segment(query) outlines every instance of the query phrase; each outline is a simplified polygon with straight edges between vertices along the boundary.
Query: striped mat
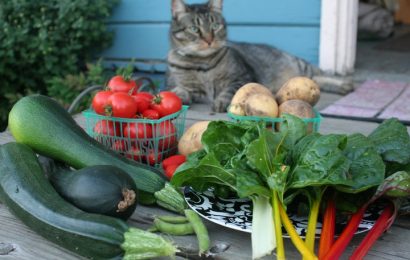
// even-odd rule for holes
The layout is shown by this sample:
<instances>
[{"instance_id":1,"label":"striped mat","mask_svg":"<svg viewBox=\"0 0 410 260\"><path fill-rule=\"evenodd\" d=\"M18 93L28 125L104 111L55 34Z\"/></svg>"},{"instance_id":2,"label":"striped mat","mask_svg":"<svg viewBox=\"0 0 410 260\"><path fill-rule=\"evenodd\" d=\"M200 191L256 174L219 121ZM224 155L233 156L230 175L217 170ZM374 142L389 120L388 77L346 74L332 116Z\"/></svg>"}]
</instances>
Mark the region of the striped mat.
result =
<instances>
[{"instance_id":1,"label":"striped mat","mask_svg":"<svg viewBox=\"0 0 410 260\"><path fill-rule=\"evenodd\" d=\"M365 82L354 91L343 97L320 111L322 115L326 116L379 122L383 121L384 119L393 117L397 118L405 124L410 125L410 83L400 82L390 82L379 80L370 80Z\"/></svg>"}]
</instances>

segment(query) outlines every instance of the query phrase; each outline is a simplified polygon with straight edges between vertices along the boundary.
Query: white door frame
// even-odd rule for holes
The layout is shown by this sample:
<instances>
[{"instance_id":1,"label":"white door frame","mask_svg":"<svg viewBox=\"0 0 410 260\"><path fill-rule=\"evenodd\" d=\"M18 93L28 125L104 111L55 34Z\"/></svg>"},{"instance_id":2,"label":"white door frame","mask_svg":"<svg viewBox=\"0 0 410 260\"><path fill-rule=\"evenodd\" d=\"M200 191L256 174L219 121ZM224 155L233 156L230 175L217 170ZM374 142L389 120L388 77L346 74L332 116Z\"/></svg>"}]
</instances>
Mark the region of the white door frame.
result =
<instances>
[{"instance_id":1,"label":"white door frame","mask_svg":"<svg viewBox=\"0 0 410 260\"><path fill-rule=\"evenodd\" d=\"M319 63L320 68L330 73L344 75L354 72L354 67L356 55L357 33L358 9L358 0L322 0L321 5L321 19L320 40Z\"/></svg>"}]
</instances>

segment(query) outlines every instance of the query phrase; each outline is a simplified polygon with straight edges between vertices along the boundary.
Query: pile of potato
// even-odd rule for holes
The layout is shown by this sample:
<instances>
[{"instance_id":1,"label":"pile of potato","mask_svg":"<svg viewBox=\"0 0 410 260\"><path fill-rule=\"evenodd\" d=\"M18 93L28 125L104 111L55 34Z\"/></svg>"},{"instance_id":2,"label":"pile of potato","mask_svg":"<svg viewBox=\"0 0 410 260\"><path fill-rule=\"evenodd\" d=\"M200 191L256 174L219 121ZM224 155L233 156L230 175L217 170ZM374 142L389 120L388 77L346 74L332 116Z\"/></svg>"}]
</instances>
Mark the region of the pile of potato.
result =
<instances>
[{"instance_id":1,"label":"pile of potato","mask_svg":"<svg viewBox=\"0 0 410 260\"><path fill-rule=\"evenodd\" d=\"M275 95L266 87L257 83L249 83L241 87L235 94L231 101L229 112L236 115L245 116L269 117L274 118L280 117L282 113L292 114L304 118L314 118L315 114L312 107L317 103L320 97L320 90L318 85L311 79L304 77L295 77L286 82ZM179 153L187 156L196 151L202 149L202 145L201 141L202 135L207 128L209 121L201 121L194 124L187 129L179 141L178 148ZM308 132L313 130L312 124L308 124ZM280 124L276 124L275 128L279 130Z\"/></svg>"},{"instance_id":2,"label":"pile of potato","mask_svg":"<svg viewBox=\"0 0 410 260\"><path fill-rule=\"evenodd\" d=\"M284 113L292 114L301 118L314 118L315 114L313 108L319 100L320 96L320 88L314 81L306 77L295 77L290 79L274 94L266 87L257 83L248 83L243 86L237 91L232 99L229 109L229 112L235 115L246 116L253 116L274 118L279 117ZM309 127L312 131L312 126L310 123Z\"/></svg>"}]
</instances>

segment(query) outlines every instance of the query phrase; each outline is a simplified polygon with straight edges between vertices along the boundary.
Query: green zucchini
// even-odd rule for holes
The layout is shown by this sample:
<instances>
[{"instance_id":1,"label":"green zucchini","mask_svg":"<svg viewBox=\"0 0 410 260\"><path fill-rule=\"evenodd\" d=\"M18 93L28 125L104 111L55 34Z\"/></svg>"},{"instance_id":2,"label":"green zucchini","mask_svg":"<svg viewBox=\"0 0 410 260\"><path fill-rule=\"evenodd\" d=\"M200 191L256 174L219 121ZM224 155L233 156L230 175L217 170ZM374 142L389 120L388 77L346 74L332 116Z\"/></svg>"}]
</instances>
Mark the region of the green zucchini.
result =
<instances>
[{"instance_id":1,"label":"green zucchini","mask_svg":"<svg viewBox=\"0 0 410 260\"><path fill-rule=\"evenodd\" d=\"M13 107L9 114L9 129L17 142L26 144L37 152L41 154L65 163L77 169L89 166L98 165L112 165L117 167L128 173L132 177L136 184L138 189L147 193L151 194L162 189L166 181L164 175L158 170L147 165L135 162L124 157L107 148L92 138L75 122L70 114L60 105L55 101L47 96L37 95L31 95L20 99Z\"/></svg>"},{"instance_id":2,"label":"green zucchini","mask_svg":"<svg viewBox=\"0 0 410 260\"><path fill-rule=\"evenodd\" d=\"M0 199L8 207L11 212L30 228L45 238L65 248L83 256L95 259L140 259L144 259L162 256L173 256L177 249L172 243L157 235L134 228L129 228L125 222L119 219L107 216L87 213L75 207L60 197L47 179L35 154L27 145L16 143L8 143L0 147Z\"/></svg>"},{"instance_id":3,"label":"green zucchini","mask_svg":"<svg viewBox=\"0 0 410 260\"><path fill-rule=\"evenodd\" d=\"M71 170L67 167L57 166L53 172L49 175L49 179L56 191L65 199L77 207L89 213L96 213L120 218L125 220L129 218L135 210L137 203L137 189L133 180L123 171L116 167L109 165L97 165L83 168L79 170Z\"/></svg>"}]
</instances>

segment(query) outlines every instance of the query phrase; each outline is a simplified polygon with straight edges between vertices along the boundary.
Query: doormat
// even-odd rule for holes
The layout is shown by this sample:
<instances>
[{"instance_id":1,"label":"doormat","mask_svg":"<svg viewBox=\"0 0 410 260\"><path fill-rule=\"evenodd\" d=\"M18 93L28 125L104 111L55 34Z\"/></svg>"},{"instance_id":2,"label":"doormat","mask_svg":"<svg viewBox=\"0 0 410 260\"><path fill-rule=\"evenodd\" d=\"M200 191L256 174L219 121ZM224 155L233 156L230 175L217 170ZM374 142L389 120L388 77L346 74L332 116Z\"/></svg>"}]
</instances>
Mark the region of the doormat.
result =
<instances>
[{"instance_id":1,"label":"doormat","mask_svg":"<svg viewBox=\"0 0 410 260\"><path fill-rule=\"evenodd\" d=\"M370 80L365 82L354 91L338 100L319 112L324 116L361 120L365 121L382 122L384 119L393 117L397 118L405 124L410 126L410 84L403 82L390 82L378 80Z\"/></svg>"},{"instance_id":2,"label":"doormat","mask_svg":"<svg viewBox=\"0 0 410 260\"><path fill-rule=\"evenodd\" d=\"M401 52L410 52L410 33L408 33L403 35L396 38L389 39L381 43L377 44L374 48L379 50L383 50Z\"/></svg>"}]
</instances>

